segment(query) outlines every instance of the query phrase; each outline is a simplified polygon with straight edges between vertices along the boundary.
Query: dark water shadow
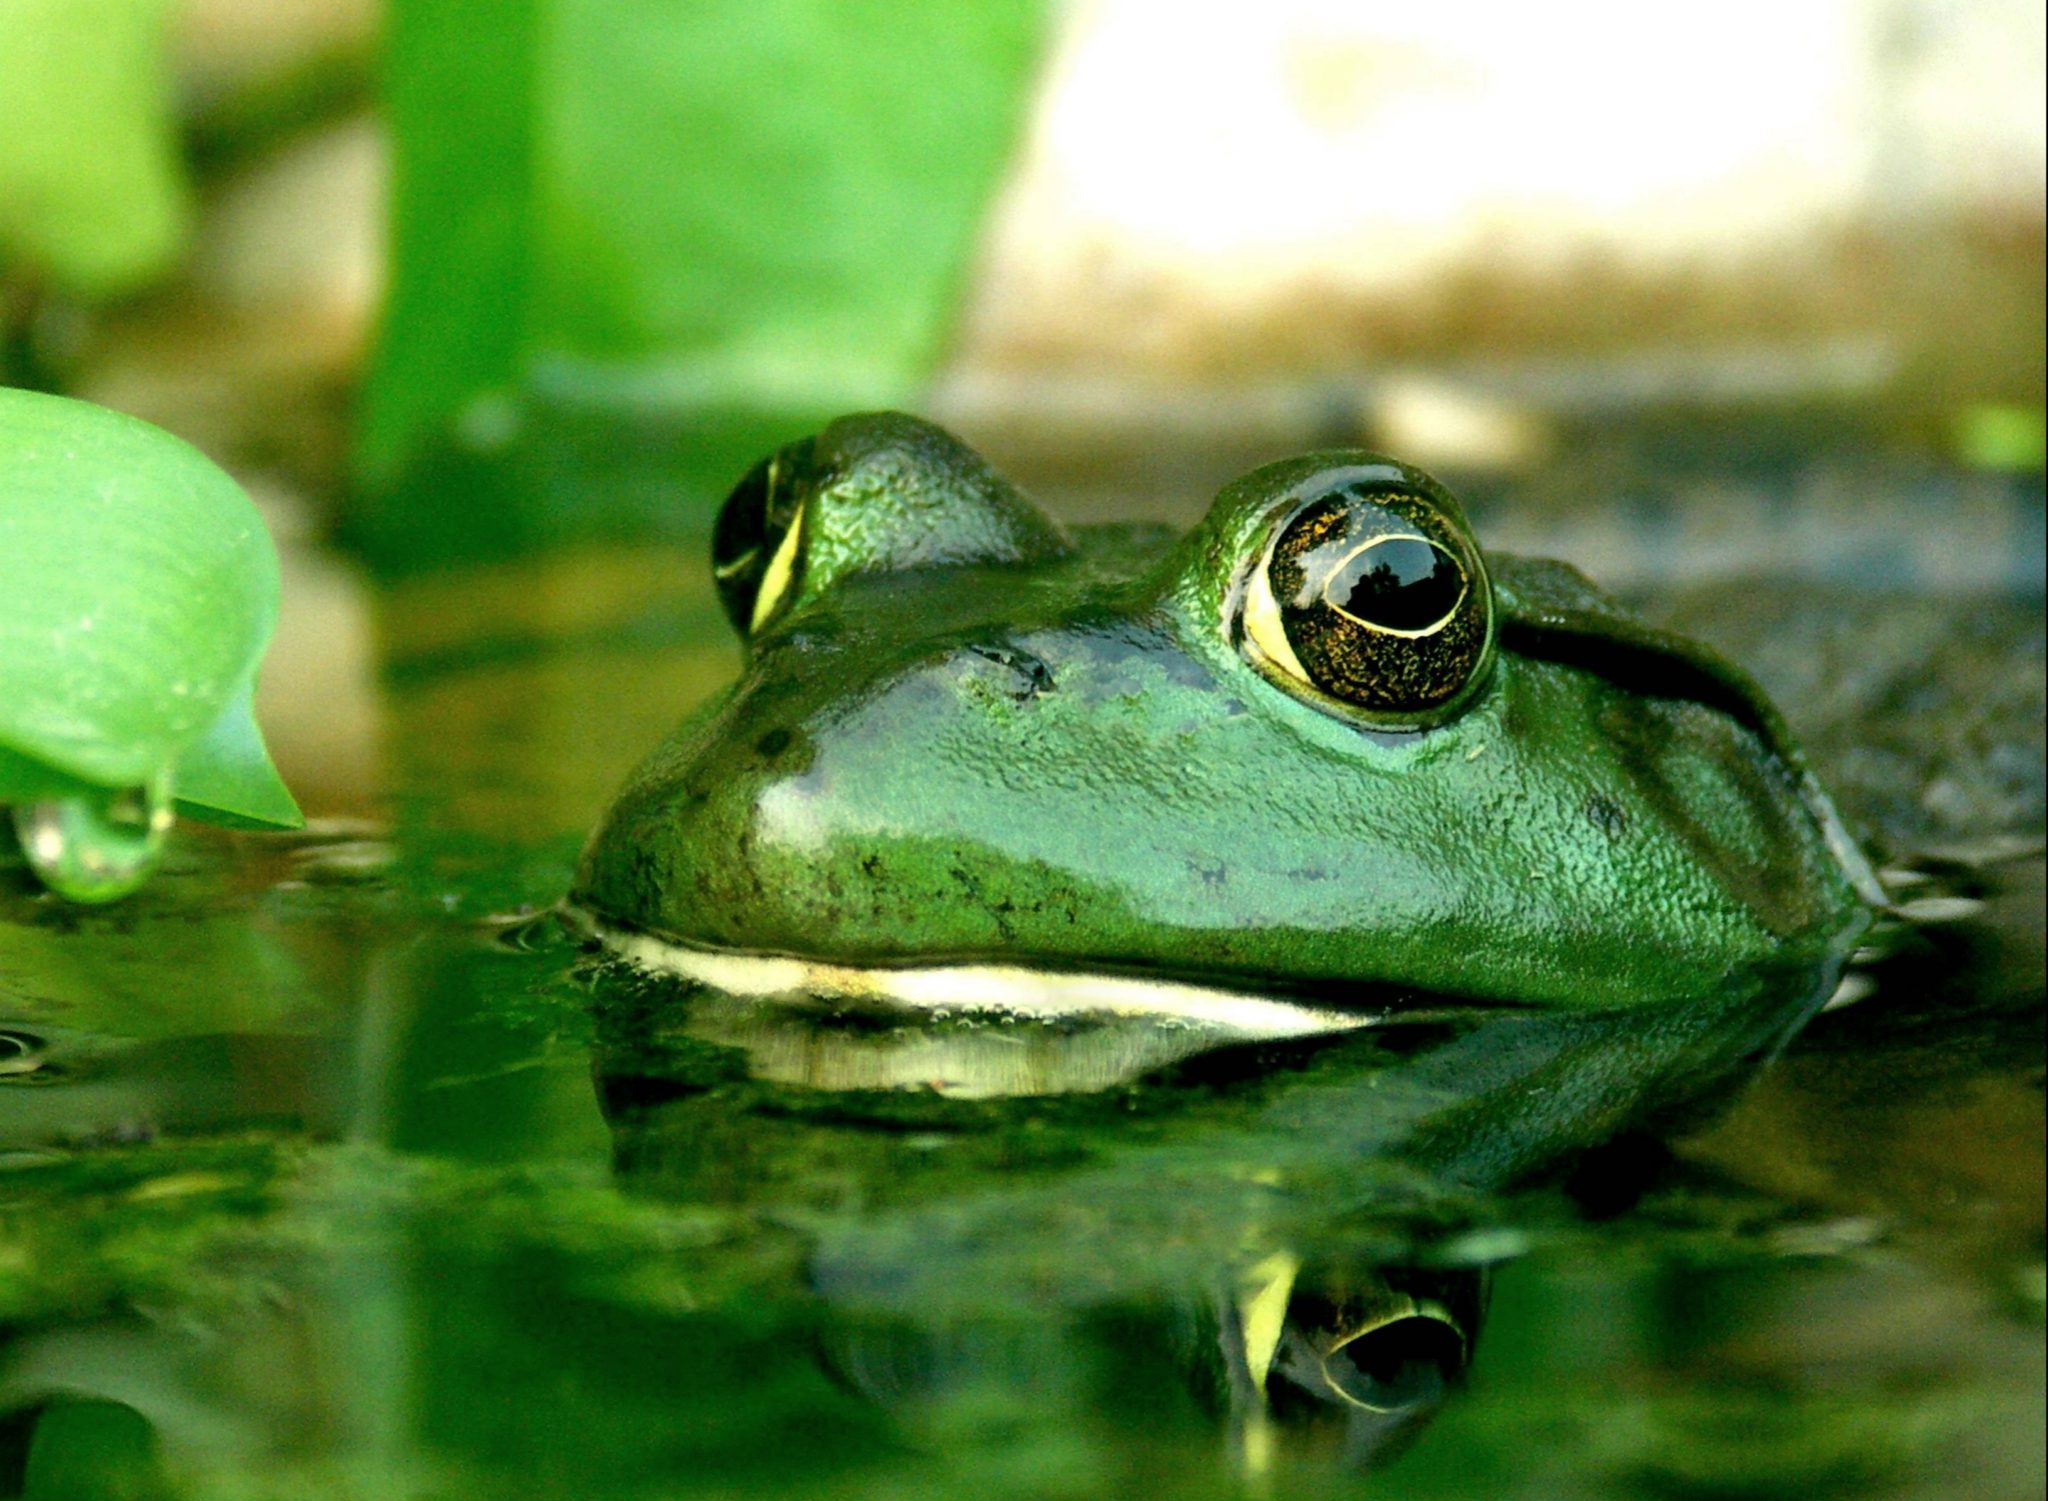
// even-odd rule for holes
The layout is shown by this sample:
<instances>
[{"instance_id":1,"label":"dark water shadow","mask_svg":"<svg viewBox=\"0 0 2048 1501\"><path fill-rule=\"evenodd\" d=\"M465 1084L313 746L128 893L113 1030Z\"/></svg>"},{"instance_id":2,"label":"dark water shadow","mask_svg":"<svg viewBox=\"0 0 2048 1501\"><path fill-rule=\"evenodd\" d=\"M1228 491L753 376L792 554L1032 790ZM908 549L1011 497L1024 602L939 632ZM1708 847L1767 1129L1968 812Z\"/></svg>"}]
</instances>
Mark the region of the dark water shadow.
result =
<instances>
[{"instance_id":1,"label":"dark water shadow","mask_svg":"<svg viewBox=\"0 0 2048 1501\"><path fill-rule=\"evenodd\" d=\"M1154 1018L1082 1018L1053 1023L745 1002L604 963L594 974L594 1075L622 1188L664 1202L742 1206L800 1235L789 1295L804 1304L807 1341L821 1367L919 1442L944 1445L963 1411L1039 1428L1053 1421L1210 1428L1245 1476L1382 1463L1399 1454L1460 1386L1478 1347L1493 1265L1516 1244L1496 1195L1533 1181L1566 1182L1582 1205L1632 1202L1630 1145L1709 1117L1825 1000L1835 976L1748 974L1717 995L1607 1015L1446 1009L1424 1022L1322 1037L1204 1048Z\"/></svg>"}]
</instances>

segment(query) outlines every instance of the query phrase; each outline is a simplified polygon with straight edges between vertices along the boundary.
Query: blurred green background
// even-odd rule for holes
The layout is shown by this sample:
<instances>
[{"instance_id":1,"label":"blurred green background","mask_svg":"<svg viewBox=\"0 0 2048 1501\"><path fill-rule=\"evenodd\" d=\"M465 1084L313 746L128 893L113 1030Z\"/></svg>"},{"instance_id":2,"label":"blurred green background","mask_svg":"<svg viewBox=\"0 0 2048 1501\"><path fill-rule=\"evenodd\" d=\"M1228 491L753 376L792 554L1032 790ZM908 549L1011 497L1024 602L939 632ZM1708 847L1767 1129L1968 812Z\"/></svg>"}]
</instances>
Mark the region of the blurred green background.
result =
<instances>
[{"instance_id":1,"label":"blurred green background","mask_svg":"<svg viewBox=\"0 0 2048 1501\"><path fill-rule=\"evenodd\" d=\"M919 403L1028 467L1059 469L1042 451L1112 440L1133 507L1186 503L1186 453L1365 435L1449 464L1539 462L1575 420L1656 406L1852 413L1972 465L2039 465L2042 374L2041 46L2038 8L1999 1L1821 0L1710 21L1585 0L1532 26L1488 5L1205 7L1168 19L1131 0L1062 6L1007 0L948 15L885 0L734 7L562 0L8 0L0 20L0 376L132 409L306 495L323 527L350 494L355 539L391 567L581 534L669 530L762 445L851 406Z\"/></svg>"},{"instance_id":2,"label":"blurred green background","mask_svg":"<svg viewBox=\"0 0 2048 1501\"><path fill-rule=\"evenodd\" d=\"M851 407L910 403L934 362L986 198L1012 143L1045 26L1037 0L1001 0L955 16L888 3L719 6L550 0L362 6L171 6L152 0L31 1L1 10L0 243L8 295L5 334L14 380L93 390L100 332L143 303L200 321L208 333L290 349L310 332L336 342L287 363L348 390L347 434L307 460L318 479L351 485L355 540L392 567L497 553L595 532L661 530L693 512L760 448ZM660 452L638 465L564 452L598 426L638 422ZM361 326L379 283L386 305L373 352ZM268 409L282 393L274 388L221 394ZM176 359L199 327L163 332ZM611 468L640 471L641 490L617 483Z\"/></svg>"},{"instance_id":3,"label":"blurred green background","mask_svg":"<svg viewBox=\"0 0 2048 1501\"><path fill-rule=\"evenodd\" d=\"M551 580L501 584L544 614L645 575L620 549L670 542L688 570L718 499L751 458L849 408L909 405L956 428L1063 516L1189 518L1245 467L1310 446L1365 442L1441 470L1465 491L1492 545L1568 555L1613 587L1766 570L1944 589L2039 590L2043 372L2042 45L2038 7L2001 0L1822 0L1708 16L1584 0L1532 20L1513 7L1315 3L1160 10L1134 0L1000 0L958 14L883 0L698 6L667 0L8 0L0 6L0 380L96 399L185 435L249 486L286 549L285 619L260 706L284 772L317 812L370 810L381 715L375 665L405 630L445 645L483 617L365 594L358 567L395 577L552 550Z\"/></svg>"}]
</instances>

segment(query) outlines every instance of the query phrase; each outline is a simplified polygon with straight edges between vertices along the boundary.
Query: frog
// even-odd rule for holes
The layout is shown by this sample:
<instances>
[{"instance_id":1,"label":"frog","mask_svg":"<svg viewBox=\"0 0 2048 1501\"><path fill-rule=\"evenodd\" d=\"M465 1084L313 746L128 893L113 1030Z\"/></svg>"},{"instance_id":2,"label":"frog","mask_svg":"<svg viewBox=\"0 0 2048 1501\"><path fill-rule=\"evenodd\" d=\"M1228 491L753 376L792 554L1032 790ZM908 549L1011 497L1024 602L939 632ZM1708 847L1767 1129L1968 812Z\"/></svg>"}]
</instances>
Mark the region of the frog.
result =
<instances>
[{"instance_id":1,"label":"frog","mask_svg":"<svg viewBox=\"0 0 2048 1501\"><path fill-rule=\"evenodd\" d=\"M1063 524L942 427L905 413L848 415L760 460L724 500L711 534L712 581L744 654L738 678L693 711L634 771L584 846L567 905L597 940L628 961L731 996L1023 1015L1164 1013L1291 1034L1477 1006L1610 1012L1697 997L1763 973L1824 997L1884 894L1778 711L1741 669L1693 640L1646 624L1565 563L1485 552L1455 495L1422 469L1365 449L1326 449L1266 464L1224 486L1198 525Z\"/></svg>"}]
</instances>

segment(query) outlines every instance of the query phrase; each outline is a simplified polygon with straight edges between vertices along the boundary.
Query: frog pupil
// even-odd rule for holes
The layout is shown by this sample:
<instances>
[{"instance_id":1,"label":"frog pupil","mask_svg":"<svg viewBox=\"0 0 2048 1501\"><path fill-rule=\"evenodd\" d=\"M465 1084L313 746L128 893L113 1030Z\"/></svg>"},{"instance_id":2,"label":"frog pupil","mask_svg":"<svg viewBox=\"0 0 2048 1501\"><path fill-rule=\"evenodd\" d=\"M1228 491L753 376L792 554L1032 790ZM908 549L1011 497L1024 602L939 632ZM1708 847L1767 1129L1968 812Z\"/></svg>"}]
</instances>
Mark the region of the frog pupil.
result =
<instances>
[{"instance_id":1,"label":"frog pupil","mask_svg":"<svg viewBox=\"0 0 2048 1501\"><path fill-rule=\"evenodd\" d=\"M1337 608L1357 620L1391 630L1421 631L1442 621L1458 603L1466 582L1456 559L1423 537L1405 536L1382 539L1358 551L1334 572L1325 588L1325 597Z\"/></svg>"}]
</instances>

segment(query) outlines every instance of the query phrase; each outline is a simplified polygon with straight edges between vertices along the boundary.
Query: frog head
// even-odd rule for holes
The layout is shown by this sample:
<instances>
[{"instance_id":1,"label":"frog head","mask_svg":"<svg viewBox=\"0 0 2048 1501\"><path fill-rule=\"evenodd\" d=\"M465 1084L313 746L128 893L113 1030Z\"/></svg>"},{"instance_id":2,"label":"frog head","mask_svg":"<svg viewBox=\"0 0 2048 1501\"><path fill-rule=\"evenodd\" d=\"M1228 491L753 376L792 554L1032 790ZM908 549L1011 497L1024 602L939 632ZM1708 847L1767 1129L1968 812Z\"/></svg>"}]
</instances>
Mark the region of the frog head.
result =
<instances>
[{"instance_id":1,"label":"frog head","mask_svg":"<svg viewBox=\"0 0 2048 1501\"><path fill-rule=\"evenodd\" d=\"M1361 450L1318 452L1254 470L1225 488L1200 526L1179 540L1152 527L1061 528L956 439L912 417L849 417L763 461L738 484L715 527L713 575L746 650L739 680L694 713L637 770L586 846L572 901L629 954L740 995L804 991L961 1007L1212 1010L1251 997L1287 1031L1308 1014L1377 1017L1449 999L1604 1010L1699 994L1747 968L1789 965L1822 980L1864 924L1876 887L1770 703L1740 671L1702 647L1639 622L1565 565L1484 554L1455 498L1419 469Z\"/></svg>"}]
</instances>

